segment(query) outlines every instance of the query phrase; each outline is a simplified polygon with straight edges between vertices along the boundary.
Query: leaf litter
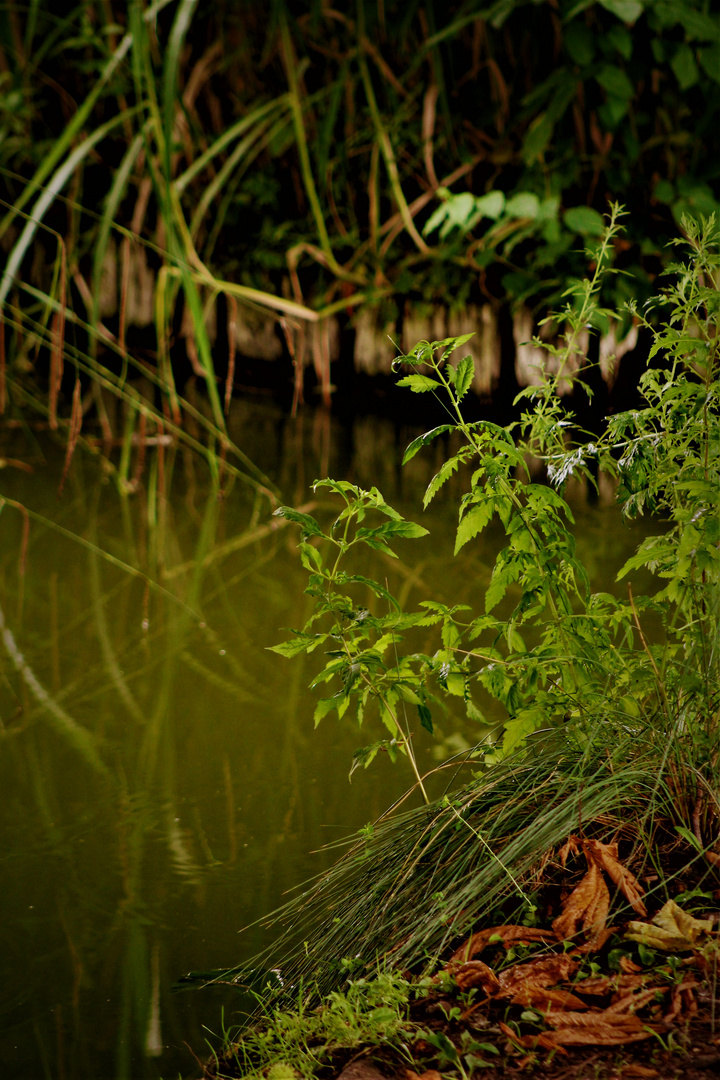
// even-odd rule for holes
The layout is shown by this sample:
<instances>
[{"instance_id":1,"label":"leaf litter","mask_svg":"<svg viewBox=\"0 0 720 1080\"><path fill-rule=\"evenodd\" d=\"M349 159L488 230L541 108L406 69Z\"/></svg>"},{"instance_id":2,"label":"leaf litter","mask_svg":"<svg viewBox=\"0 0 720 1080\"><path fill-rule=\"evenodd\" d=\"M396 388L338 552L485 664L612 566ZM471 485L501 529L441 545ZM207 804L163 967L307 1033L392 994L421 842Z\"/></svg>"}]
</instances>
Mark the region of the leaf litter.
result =
<instances>
[{"instance_id":1,"label":"leaf litter","mask_svg":"<svg viewBox=\"0 0 720 1080\"><path fill-rule=\"evenodd\" d=\"M560 907L549 927L502 924L477 930L457 947L430 985L410 1006L410 1022L415 1024L414 1052L427 1060L424 1072L400 1066L390 1046L367 1047L351 1059L359 1065L382 1064L381 1079L391 1074L404 1080L431 1080L457 1072L466 1080L481 1065L478 1075L490 1080L542 1062L537 1054L548 1052L542 1071L560 1080L585 1074L572 1071L570 1050L600 1053L652 1040L656 1057L672 1032L698 1020L698 996L713 999L718 955L718 930L712 918L697 919L671 898L649 918L643 885L619 857L618 843L571 835L559 850L554 863L567 873L568 859L585 859L585 872L573 889L560 889L560 900L548 904L548 914ZM715 1032L713 1001L704 1039L691 1065L685 1056L682 1063L670 1052L664 1052L666 1073L633 1061L616 1065L603 1058L611 1071L595 1073L609 1079L678 1076L701 1080L720 1066L720 1033ZM462 1051L477 1031L485 1039L494 1038L506 1055L503 1066ZM606 946L611 938L616 946L612 971ZM451 1056L437 1061L438 1045L449 1047ZM624 907L640 918L623 918ZM493 1047L483 1041L483 1053ZM464 1059L468 1069L456 1065Z\"/></svg>"}]
</instances>

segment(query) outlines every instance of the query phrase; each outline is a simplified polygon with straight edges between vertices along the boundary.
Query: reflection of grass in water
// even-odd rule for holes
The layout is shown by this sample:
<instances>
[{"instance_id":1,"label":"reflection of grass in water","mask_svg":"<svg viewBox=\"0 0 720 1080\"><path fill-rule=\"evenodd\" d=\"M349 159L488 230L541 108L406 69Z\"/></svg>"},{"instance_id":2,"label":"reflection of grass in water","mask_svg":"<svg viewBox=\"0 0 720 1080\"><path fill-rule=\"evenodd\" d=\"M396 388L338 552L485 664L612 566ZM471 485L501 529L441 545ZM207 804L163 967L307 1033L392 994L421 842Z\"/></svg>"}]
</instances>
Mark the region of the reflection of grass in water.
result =
<instances>
[{"instance_id":1,"label":"reflection of grass in water","mask_svg":"<svg viewBox=\"0 0 720 1080\"><path fill-rule=\"evenodd\" d=\"M23 818L37 821L48 842L51 862L64 881L57 904L78 979L73 1006L82 1012L83 987L89 977L102 980L100 962L114 966L113 956L122 957L120 1025L117 1066L120 1077L133 1075L131 1062L145 1044L148 1010L152 1006L150 956L158 956L159 940L153 924L162 922L164 870L148 875L149 863L159 860L158 839L162 840L171 877L184 881L200 900L208 858L203 856L203 820L183 811L176 776L180 731L174 721L174 686L185 654L197 652L198 639L217 653L217 640L200 617L207 557L216 542L218 518L217 486L207 494L193 553L184 573L173 578L171 591L135 566L128 566L103 547L109 540L98 533L96 521L98 486L82 508L90 521L89 536L77 538L87 554L85 582L91 605L80 594L59 595L59 604L69 604L68 620L62 612L49 630L43 618L45 577L32 577L41 566L36 548L30 547L23 617L26 627L40 619L40 635L23 632L33 646L23 657L8 624L3 625L5 646L15 661L16 698L29 697L21 723L8 729L5 745L21 764L20 776L30 782L30 800L24 799ZM79 646L74 683L59 694L62 706L45 689L32 667L35 656L42 671L46 652L65 661L69 651L64 636L73 623L74 644ZM76 574L78 549L72 532L32 511L35 532L44 524L57 539L52 557L71 569L68 585ZM182 550L167 516L157 516L150 529L155 542L143 545L158 566L166 563L168 551ZM85 850L76 844L110 832L110 848L119 854L120 864L85 863ZM100 896L98 874L115 883L102 903L103 915L96 911L86 921L75 918L79 911L91 912ZM128 615L134 620L135 659L144 659L144 671L128 671ZM233 680L253 693L253 672L232 656ZM73 1040L75 1053L96 1023L78 1013ZM94 802L101 826L77 815L87 797ZM139 633L142 614L152 609L153 632ZM176 1008L163 994L162 1015L171 1017ZM104 779L100 784L85 775L88 762ZM94 940L99 922L108 926L101 946ZM157 1047L157 1009L152 1014L152 1047ZM86 639L94 639L100 657L93 663ZM49 717L59 739L49 740L44 730ZM24 853L32 863L37 837ZM86 765L71 760L79 750ZM102 576L115 578L108 590ZM230 763L226 760L226 774L232 784Z\"/></svg>"}]
</instances>

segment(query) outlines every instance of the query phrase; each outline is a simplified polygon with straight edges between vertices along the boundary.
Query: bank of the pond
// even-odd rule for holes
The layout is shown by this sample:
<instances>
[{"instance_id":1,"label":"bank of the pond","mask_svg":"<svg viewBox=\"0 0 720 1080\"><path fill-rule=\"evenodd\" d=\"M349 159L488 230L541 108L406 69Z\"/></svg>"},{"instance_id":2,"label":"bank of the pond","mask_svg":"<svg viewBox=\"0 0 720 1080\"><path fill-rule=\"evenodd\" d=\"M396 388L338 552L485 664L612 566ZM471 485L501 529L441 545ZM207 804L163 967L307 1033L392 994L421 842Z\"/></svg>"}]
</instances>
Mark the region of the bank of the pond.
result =
<instances>
[{"instance_id":1,"label":"bank of the pond","mask_svg":"<svg viewBox=\"0 0 720 1080\"><path fill-rule=\"evenodd\" d=\"M326 978L320 971L294 986L277 988L283 971L256 994L257 1009L235 1033L231 1028L203 1069L203 1080L268 1077L272 1080L420 1080L437 1080L441 1076L504 1078L541 1075L551 1080L713 1080L720 1066L720 1028L717 1017L720 887L712 860L697 860L691 846L678 840L670 822L656 823L651 856L639 841L638 816L631 805L627 813L588 823L582 836L571 835L560 850L548 851L534 879L533 906L522 923L503 922L500 912L489 925L473 925L470 935L452 938L450 946L418 975L392 963L399 944L392 941L372 965L347 956L335 969L346 969L332 993L318 993ZM423 922L423 900L418 898L418 924Z\"/></svg>"},{"instance_id":2,"label":"bank of the pond","mask_svg":"<svg viewBox=\"0 0 720 1080\"><path fill-rule=\"evenodd\" d=\"M647 890L628 868L641 860L627 844L631 831L619 821L605 820L599 830L625 838L620 844L576 837L546 861L537 890L539 916L533 926L502 923L475 929L423 977L394 973L379 956L374 972L359 976L347 960L347 980L318 1004L311 979L283 996L269 986L254 1015L206 1062L202 1080L266 1077L279 1080L316 1077L320 1080L436 1080L443 1075L510 1080L514 1077L542 1076L552 1080L714 1080L720 1066L720 1032L717 1021L718 889L708 890L708 871L670 841L652 866L679 901L658 899L655 873L643 875ZM598 924L603 874L618 883L609 928ZM635 911L623 912L617 909L630 898Z\"/></svg>"}]
</instances>

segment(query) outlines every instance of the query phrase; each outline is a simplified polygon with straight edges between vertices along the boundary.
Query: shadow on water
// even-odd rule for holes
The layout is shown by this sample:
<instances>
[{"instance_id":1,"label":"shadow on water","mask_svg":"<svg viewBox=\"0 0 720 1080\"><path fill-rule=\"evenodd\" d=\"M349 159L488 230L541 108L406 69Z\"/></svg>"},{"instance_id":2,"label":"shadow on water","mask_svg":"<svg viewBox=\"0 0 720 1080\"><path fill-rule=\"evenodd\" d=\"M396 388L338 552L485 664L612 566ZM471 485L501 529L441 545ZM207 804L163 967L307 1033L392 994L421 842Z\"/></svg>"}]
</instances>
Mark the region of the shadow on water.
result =
<instances>
[{"instance_id":1,"label":"shadow on water","mask_svg":"<svg viewBox=\"0 0 720 1080\"><path fill-rule=\"evenodd\" d=\"M378 817L409 784L409 775L385 762L347 783L351 752L368 737L348 719L313 730L312 658L289 662L265 649L282 638L282 627L302 626L312 606L295 552L296 536L238 483L220 493L198 464L170 448L149 453L146 487L140 496L121 498L91 459L77 459L61 500L56 449L17 434L6 457L33 462L33 472L5 469L1 494L23 506L29 516L6 502L0 519L0 749L2 889L0 927L4 968L0 990L0 1055L6 1075L64 1080L191 1077L224 1008L229 1023L238 1000L224 989L171 995L169 988L184 971L235 964L269 944L261 927L237 932L279 904L285 892L326 867L334 856L318 849ZM344 428L322 411L291 422L273 409L238 402L230 419L231 434L276 482L286 502L312 504L311 480L329 473L381 488L389 501L415 520L435 462L417 457L401 476L396 462L415 431L368 418ZM427 543L365 568L409 605L428 595L478 606L490 572L491 547L452 558L455 493L450 485L422 519L432 532ZM594 553L596 577L607 585L634 537L607 530L607 508L584 508L580 542ZM478 740L465 719L439 716L439 743L420 749L426 767Z\"/></svg>"}]
</instances>

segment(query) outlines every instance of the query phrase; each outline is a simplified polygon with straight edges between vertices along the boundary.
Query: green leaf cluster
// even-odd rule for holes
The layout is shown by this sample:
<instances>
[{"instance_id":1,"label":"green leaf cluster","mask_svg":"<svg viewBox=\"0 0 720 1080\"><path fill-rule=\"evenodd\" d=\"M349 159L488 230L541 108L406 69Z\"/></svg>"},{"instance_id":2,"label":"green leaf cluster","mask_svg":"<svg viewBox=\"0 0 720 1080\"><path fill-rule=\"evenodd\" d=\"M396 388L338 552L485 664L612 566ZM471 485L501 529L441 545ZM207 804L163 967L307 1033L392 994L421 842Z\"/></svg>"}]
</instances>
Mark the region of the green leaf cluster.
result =
<instances>
[{"instance_id":1,"label":"green leaf cluster","mask_svg":"<svg viewBox=\"0 0 720 1080\"><path fill-rule=\"evenodd\" d=\"M593 254L593 277L569 286L566 306L556 318L565 331L560 345L547 348L549 362L542 385L521 392L522 420L505 428L486 421L466 423L460 406L474 371L469 356L453 366L452 355L467 339L421 342L394 365L411 371L399 381L412 391L437 394L453 419L415 439L404 452L407 462L442 434L455 433L462 447L445 460L426 488L425 506L455 472L466 476L468 487L459 500L456 554L497 521L504 536L487 586L483 613L426 600L410 613L379 583L339 568L355 547L365 544L391 555L394 538L420 538L426 531L389 508L379 492L329 480L320 482L344 504L336 520L325 530L313 519L282 507L280 511L302 527L301 556L310 572L308 592L316 598L316 610L305 627L277 650L288 656L324 645L328 660L312 685L332 683L338 688L316 706L316 722L334 710L341 718L353 700L361 724L371 703L390 737L357 751L352 769L370 764L380 751L408 756L420 785L407 711L415 709L421 726L432 733L432 709L456 699L470 718L483 722L482 699L489 695L503 706L507 718L491 747L475 749L475 768L531 748L535 732L551 729L582 750L610 720L646 740L660 720L695 742L695 761L712 761L719 706L718 652L720 607L720 259L715 221L684 220L688 257L673 267L673 281L658 299L661 326L631 310L653 340L648 369L642 380L645 407L609 418L604 434L590 442L562 407L556 388L566 378L582 332L606 314L598 302L603 278L608 272L622 211L613 205ZM661 586L654 592L638 593L630 587L627 599L592 591L588 573L576 552L573 515L563 492L572 476L595 484L599 468L615 479L624 516L653 512L660 534L646 537L619 573L619 580L640 569L655 575ZM415 628L435 626L438 638L435 652L417 652L410 641ZM531 456L545 463L549 483L534 482L527 466Z\"/></svg>"}]
</instances>

